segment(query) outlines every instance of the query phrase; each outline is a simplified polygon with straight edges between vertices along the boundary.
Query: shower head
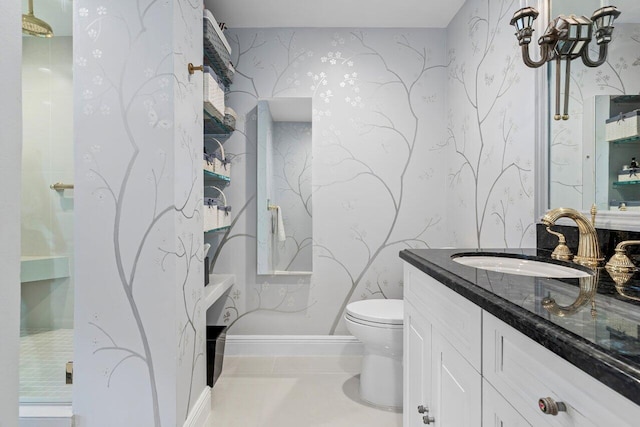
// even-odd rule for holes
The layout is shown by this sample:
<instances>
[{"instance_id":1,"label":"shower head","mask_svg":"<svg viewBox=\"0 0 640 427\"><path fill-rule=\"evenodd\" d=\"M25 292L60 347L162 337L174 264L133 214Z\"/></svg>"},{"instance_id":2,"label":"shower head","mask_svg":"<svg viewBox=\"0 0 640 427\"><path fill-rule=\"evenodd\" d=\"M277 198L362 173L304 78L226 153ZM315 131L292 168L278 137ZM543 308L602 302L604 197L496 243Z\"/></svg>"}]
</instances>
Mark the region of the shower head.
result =
<instances>
[{"instance_id":1,"label":"shower head","mask_svg":"<svg viewBox=\"0 0 640 427\"><path fill-rule=\"evenodd\" d=\"M35 17L33 11L33 0L29 0L29 9L28 13L22 15L22 30L24 34L32 35L39 37L44 37L48 38L53 37L53 31L49 24L44 21L40 19Z\"/></svg>"}]
</instances>

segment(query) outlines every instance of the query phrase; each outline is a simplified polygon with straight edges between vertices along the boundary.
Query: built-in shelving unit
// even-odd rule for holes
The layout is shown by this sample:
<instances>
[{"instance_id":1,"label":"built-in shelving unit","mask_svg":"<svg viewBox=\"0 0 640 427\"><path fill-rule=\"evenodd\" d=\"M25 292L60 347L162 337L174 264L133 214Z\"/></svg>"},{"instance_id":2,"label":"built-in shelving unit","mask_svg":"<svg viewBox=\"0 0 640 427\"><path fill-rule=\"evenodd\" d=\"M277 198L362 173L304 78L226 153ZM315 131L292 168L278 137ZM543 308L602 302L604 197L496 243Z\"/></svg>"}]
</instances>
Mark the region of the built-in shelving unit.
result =
<instances>
[{"instance_id":1,"label":"built-in shelving unit","mask_svg":"<svg viewBox=\"0 0 640 427\"><path fill-rule=\"evenodd\" d=\"M231 182L231 181L230 177L222 175L203 169L205 179L209 179L213 180L220 181L226 185L227 184Z\"/></svg>"},{"instance_id":2,"label":"built-in shelving unit","mask_svg":"<svg viewBox=\"0 0 640 427\"><path fill-rule=\"evenodd\" d=\"M211 68L220 85L214 87L213 92L208 91L208 102L203 107L203 128L205 152L211 154L219 150L219 158L225 159L224 150L221 145L230 137L234 130L233 121L225 120L224 103L221 98L222 90L227 91L233 74L233 70L228 61L228 51L223 51L228 45L218 25L209 13L205 12L208 17L204 19L203 56L204 64ZM228 274L209 274L209 282L204 289L205 309L209 308L225 294L235 284L235 276ZM207 168L203 168L204 187L215 187L221 191L232 183L228 168L217 170L219 162L216 158L214 167L209 167L211 163L206 164ZM220 227L204 230L205 240L213 246L219 245L222 234L230 229L229 224ZM213 79L209 74L205 74L205 78L211 84ZM224 175L212 171L207 169L222 171ZM217 224L221 224L220 219Z\"/></svg>"},{"instance_id":3,"label":"built-in shelving unit","mask_svg":"<svg viewBox=\"0 0 640 427\"><path fill-rule=\"evenodd\" d=\"M217 274L210 274L210 282L205 288L204 296L205 308L209 308L228 290L232 287L235 282L235 275Z\"/></svg>"},{"instance_id":4,"label":"built-in shelving unit","mask_svg":"<svg viewBox=\"0 0 640 427\"><path fill-rule=\"evenodd\" d=\"M613 144L619 144L636 143L640 142L640 136L638 135L630 137L629 137L612 141L609 141Z\"/></svg>"},{"instance_id":5,"label":"built-in shelving unit","mask_svg":"<svg viewBox=\"0 0 640 427\"><path fill-rule=\"evenodd\" d=\"M640 180L635 180L633 181L617 181L613 182L613 186L616 187L633 185L637 185L640 184Z\"/></svg>"},{"instance_id":6,"label":"built-in shelving unit","mask_svg":"<svg viewBox=\"0 0 640 427\"><path fill-rule=\"evenodd\" d=\"M231 126L227 125L217 117L211 114L203 109L204 115L204 131L205 135L216 135L221 137L225 139L229 137L234 130Z\"/></svg>"},{"instance_id":7,"label":"built-in shelving unit","mask_svg":"<svg viewBox=\"0 0 640 427\"><path fill-rule=\"evenodd\" d=\"M222 226L224 227L220 227L209 230L205 230L204 233L207 233L222 232L227 230L231 227L229 226Z\"/></svg>"}]
</instances>

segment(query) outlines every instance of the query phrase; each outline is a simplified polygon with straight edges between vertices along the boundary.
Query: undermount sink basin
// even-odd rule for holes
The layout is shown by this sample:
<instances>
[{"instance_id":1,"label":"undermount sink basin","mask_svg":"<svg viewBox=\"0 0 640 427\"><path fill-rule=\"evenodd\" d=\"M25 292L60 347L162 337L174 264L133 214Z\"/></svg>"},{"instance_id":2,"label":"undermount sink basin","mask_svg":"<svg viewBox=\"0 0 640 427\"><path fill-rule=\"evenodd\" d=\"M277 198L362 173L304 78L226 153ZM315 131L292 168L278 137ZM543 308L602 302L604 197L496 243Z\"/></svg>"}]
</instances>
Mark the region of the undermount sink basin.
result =
<instances>
[{"instance_id":1,"label":"undermount sink basin","mask_svg":"<svg viewBox=\"0 0 640 427\"><path fill-rule=\"evenodd\" d=\"M509 274L551 278L573 278L588 277L593 275L592 271L585 267L564 265L535 259L526 256L514 254L473 252L469 253L460 253L452 255L452 260L466 266Z\"/></svg>"}]
</instances>

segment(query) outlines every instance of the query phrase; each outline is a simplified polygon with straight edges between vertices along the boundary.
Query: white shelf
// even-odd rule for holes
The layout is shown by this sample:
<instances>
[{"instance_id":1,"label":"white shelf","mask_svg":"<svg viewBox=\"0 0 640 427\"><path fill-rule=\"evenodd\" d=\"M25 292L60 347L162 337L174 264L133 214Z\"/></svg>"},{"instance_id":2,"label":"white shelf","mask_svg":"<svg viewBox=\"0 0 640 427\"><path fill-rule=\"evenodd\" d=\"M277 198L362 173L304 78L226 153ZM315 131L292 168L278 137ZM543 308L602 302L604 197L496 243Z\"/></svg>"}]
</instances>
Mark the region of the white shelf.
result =
<instances>
[{"instance_id":1,"label":"white shelf","mask_svg":"<svg viewBox=\"0 0 640 427\"><path fill-rule=\"evenodd\" d=\"M68 277L70 276L69 256L21 256L21 283Z\"/></svg>"},{"instance_id":2,"label":"white shelf","mask_svg":"<svg viewBox=\"0 0 640 427\"><path fill-rule=\"evenodd\" d=\"M213 305L226 291L232 287L235 282L235 275L223 274L210 274L210 283L205 288L204 296L205 302L205 309L207 309Z\"/></svg>"}]
</instances>

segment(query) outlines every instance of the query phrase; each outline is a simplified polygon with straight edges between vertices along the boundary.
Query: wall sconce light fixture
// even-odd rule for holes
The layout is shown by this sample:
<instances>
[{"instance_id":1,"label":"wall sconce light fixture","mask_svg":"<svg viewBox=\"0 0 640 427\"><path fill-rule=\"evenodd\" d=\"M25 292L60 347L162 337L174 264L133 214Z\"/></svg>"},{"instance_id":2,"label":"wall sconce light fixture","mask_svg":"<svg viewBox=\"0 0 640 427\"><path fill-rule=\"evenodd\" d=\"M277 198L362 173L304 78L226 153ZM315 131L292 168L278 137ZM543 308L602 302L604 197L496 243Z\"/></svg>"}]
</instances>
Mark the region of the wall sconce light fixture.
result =
<instances>
[{"instance_id":1,"label":"wall sconce light fixture","mask_svg":"<svg viewBox=\"0 0 640 427\"><path fill-rule=\"evenodd\" d=\"M516 35L522 50L523 61L528 67L537 68L549 61L556 60L556 70L555 120L565 120L569 118L568 111L570 72L570 62L579 57L587 67L597 67L606 61L608 45L613 31L613 21L622 13L613 6L605 6L595 11L590 19L584 16L578 17L574 15L568 16L561 15L550 22L545 32L538 40L541 58L537 61L532 60L529 53L529 46L534 30L532 26L539 13L535 8L529 7L522 8L515 12L510 22L517 30ZM564 109L562 117L560 113L560 97L561 63L565 60ZM589 44L593 37L595 32L595 40L599 48L599 57L594 61L589 56Z\"/></svg>"}]
</instances>

